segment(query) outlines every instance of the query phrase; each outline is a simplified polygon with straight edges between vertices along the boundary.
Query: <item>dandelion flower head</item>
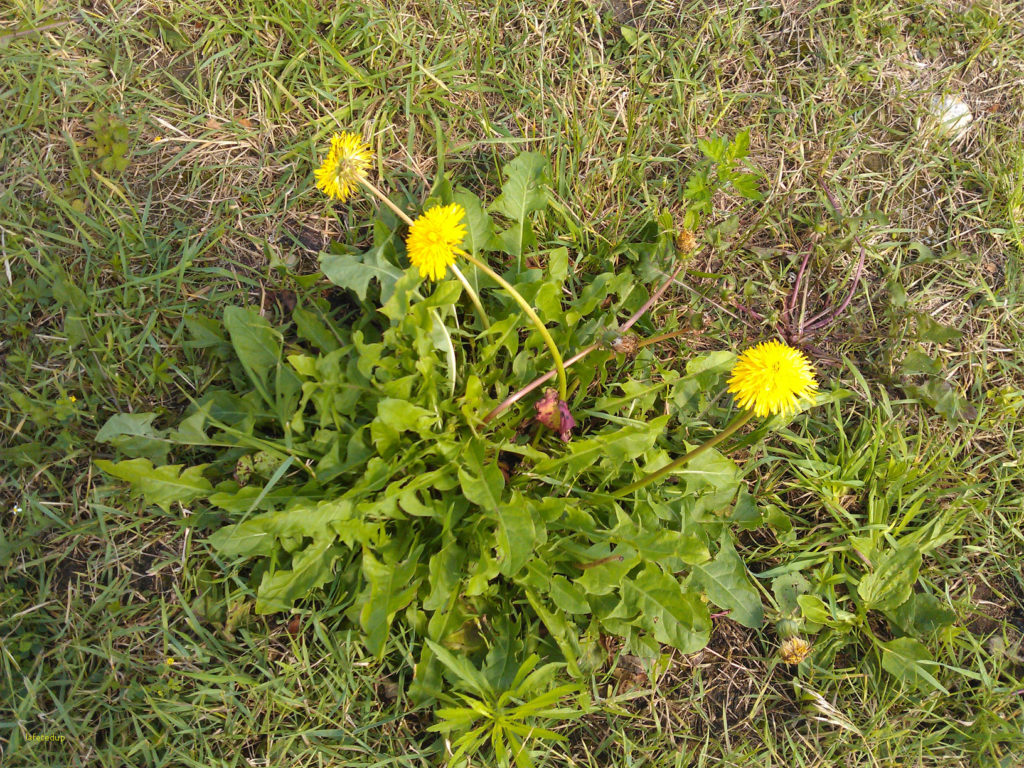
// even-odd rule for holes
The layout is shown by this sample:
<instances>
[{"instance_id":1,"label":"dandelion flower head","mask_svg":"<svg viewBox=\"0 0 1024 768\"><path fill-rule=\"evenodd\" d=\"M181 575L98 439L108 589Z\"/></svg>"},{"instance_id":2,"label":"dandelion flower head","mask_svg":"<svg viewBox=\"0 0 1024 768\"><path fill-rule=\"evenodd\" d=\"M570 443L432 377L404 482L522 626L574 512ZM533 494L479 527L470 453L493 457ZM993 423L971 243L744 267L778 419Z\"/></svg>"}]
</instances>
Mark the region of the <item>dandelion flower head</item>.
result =
<instances>
[{"instance_id":1,"label":"dandelion flower head","mask_svg":"<svg viewBox=\"0 0 1024 768\"><path fill-rule=\"evenodd\" d=\"M782 644L779 652L781 658L785 663L795 665L799 664L809 656L812 649L811 643L804 638L799 636L795 636L786 639Z\"/></svg>"},{"instance_id":2,"label":"dandelion flower head","mask_svg":"<svg viewBox=\"0 0 1024 768\"><path fill-rule=\"evenodd\" d=\"M328 154L321 167L315 170L316 186L328 196L343 202L353 193L360 179L365 177L371 163L371 150L358 134L343 132L333 136Z\"/></svg>"},{"instance_id":3,"label":"dandelion flower head","mask_svg":"<svg viewBox=\"0 0 1024 768\"><path fill-rule=\"evenodd\" d=\"M460 204L452 204L445 206L436 206L425 212L414 221L410 228L406 241L409 258L412 265L418 268L420 276L435 281L442 279L448 267L455 263L456 256L466 254L459 246L466 234L465 210Z\"/></svg>"},{"instance_id":4,"label":"dandelion flower head","mask_svg":"<svg viewBox=\"0 0 1024 768\"><path fill-rule=\"evenodd\" d=\"M795 412L800 402L809 400L817 388L812 365L802 352L777 341L768 341L757 345L747 350L740 355L730 377L728 391L734 394L738 405L760 417L778 414L790 414Z\"/></svg>"}]
</instances>

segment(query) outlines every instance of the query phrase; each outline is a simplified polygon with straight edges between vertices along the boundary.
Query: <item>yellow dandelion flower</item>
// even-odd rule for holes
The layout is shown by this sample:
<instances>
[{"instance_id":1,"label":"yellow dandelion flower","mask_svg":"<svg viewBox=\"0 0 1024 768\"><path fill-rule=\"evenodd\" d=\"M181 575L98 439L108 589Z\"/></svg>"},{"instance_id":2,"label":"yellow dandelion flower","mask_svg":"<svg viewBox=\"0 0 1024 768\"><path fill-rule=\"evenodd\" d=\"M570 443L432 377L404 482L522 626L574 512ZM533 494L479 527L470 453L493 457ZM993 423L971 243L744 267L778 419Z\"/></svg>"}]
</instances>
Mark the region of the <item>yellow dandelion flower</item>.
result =
<instances>
[{"instance_id":1,"label":"yellow dandelion flower","mask_svg":"<svg viewBox=\"0 0 1024 768\"><path fill-rule=\"evenodd\" d=\"M795 636L786 639L782 644L779 652L781 658L785 663L795 665L799 664L809 656L812 649L811 643L803 637Z\"/></svg>"},{"instance_id":2,"label":"yellow dandelion flower","mask_svg":"<svg viewBox=\"0 0 1024 768\"><path fill-rule=\"evenodd\" d=\"M811 363L802 352L777 341L768 341L752 347L740 355L730 377L728 391L735 395L736 402L742 408L752 411L758 417L795 412L799 403L810 399L817 388Z\"/></svg>"},{"instance_id":3,"label":"yellow dandelion flower","mask_svg":"<svg viewBox=\"0 0 1024 768\"><path fill-rule=\"evenodd\" d=\"M328 154L321 167L315 170L316 186L328 196L343 202L349 197L356 188L359 180L365 177L371 163L371 150L358 134L343 132L333 136Z\"/></svg>"},{"instance_id":4,"label":"yellow dandelion flower","mask_svg":"<svg viewBox=\"0 0 1024 768\"><path fill-rule=\"evenodd\" d=\"M418 268L420 276L436 281L443 278L448 267L455 263L456 256L466 254L459 246L466 234L466 226L463 222L465 211L459 203L445 206L437 206L425 212L412 223L406 242L409 258L412 265Z\"/></svg>"}]
</instances>

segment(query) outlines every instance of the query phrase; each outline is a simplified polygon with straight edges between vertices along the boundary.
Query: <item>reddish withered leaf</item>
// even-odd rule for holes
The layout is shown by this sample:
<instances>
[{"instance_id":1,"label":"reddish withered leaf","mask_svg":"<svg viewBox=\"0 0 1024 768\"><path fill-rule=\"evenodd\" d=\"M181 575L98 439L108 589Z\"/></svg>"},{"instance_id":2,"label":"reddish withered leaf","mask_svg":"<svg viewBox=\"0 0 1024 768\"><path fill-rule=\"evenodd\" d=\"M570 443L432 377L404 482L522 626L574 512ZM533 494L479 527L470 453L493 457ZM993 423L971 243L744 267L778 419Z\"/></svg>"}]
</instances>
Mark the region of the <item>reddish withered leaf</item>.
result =
<instances>
[{"instance_id":1,"label":"reddish withered leaf","mask_svg":"<svg viewBox=\"0 0 1024 768\"><path fill-rule=\"evenodd\" d=\"M571 435L571 431L576 425L566 402L559 399L557 390L553 388L547 388L543 397L534 406L537 413L536 420L551 429L559 433L559 436L563 442L569 442Z\"/></svg>"}]
</instances>

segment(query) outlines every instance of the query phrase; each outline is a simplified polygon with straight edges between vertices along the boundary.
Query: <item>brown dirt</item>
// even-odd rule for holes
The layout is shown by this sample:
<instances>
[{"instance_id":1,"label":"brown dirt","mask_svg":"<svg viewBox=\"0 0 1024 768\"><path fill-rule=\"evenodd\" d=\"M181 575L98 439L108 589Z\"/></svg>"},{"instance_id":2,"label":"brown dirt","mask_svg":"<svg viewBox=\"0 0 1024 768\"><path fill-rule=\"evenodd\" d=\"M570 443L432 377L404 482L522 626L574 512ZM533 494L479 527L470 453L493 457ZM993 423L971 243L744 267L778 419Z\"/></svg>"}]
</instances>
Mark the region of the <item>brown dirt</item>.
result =
<instances>
[{"instance_id":1,"label":"brown dirt","mask_svg":"<svg viewBox=\"0 0 1024 768\"><path fill-rule=\"evenodd\" d=\"M636 739L643 742L655 728L659 738L679 749L705 739L715 742L728 734L727 740L759 740L758 731L752 723L768 715L786 717L799 711L782 675L773 672L757 632L724 617L715 619L711 639L707 647L695 654L685 655L673 652L669 668L652 683L648 676L648 669L639 657L620 653L621 640L606 638L610 667L604 693L610 696L620 696L636 691L639 695L631 699L621 699L617 704L633 714ZM591 715L584 719L586 734L569 751L596 756L604 751L603 762L614 758L616 745L605 740L605 715Z\"/></svg>"},{"instance_id":2,"label":"brown dirt","mask_svg":"<svg viewBox=\"0 0 1024 768\"><path fill-rule=\"evenodd\" d=\"M973 615L966 623L967 629L977 636L983 638L1001 630L1008 625L1019 633L1024 631L1024 591L1019 585L1004 579L999 579L993 584L983 581L980 576L971 575L968 580L967 593L971 603Z\"/></svg>"}]
</instances>

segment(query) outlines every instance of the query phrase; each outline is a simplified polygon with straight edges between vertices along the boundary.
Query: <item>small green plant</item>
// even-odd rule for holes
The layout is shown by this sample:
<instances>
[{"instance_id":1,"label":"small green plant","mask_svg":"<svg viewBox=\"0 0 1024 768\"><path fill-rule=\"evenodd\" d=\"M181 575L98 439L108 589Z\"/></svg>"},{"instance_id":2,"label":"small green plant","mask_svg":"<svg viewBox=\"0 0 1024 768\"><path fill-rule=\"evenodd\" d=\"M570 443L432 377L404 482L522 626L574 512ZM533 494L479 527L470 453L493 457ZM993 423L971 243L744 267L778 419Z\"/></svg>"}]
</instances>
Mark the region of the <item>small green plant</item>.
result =
<instances>
[{"instance_id":1,"label":"small green plant","mask_svg":"<svg viewBox=\"0 0 1024 768\"><path fill-rule=\"evenodd\" d=\"M646 316L683 266L673 229L651 227L646 269L657 276L658 289L649 291L629 267L587 275L572 270L567 247L540 245L531 219L547 209L547 163L537 153L524 153L504 166L502 194L489 205L440 176L415 221L363 178L368 157L357 136L336 139L316 181L324 191L343 199L361 184L382 200L369 249L335 243L320 260L324 276L350 292L360 311L339 317L322 298L301 292L284 332L252 308L228 307L222 320L189 318L195 338L231 367L232 386L205 393L172 429L154 428L152 413L113 416L98 436L132 458L97 463L158 507L202 509L205 524L219 526L209 543L254 592L256 614L283 612L315 596L341 605L371 654L381 656L396 623L419 640L412 699L427 703L445 695L444 672L458 668L474 681L472 710L484 720L458 742L466 754L489 742L499 760L526 764L525 736L547 734L519 721L545 712L568 688L539 694L535 686L556 667L529 672L541 657L578 677L597 663L601 635L618 635L629 652L654 660L665 645L690 654L709 642L712 604L750 628L763 621L760 599L734 546L731 528L753 511L738 465L713 447L757 414L781 419L815 400L813 374L802 354L777 343L746 351L738 366L732 350L692 355L681 370L652 354L651 343L679 334L671 326L639 339L628 329L652 327ZM508 657L522 659L516 678L484 688L467 670L513 637L525 638ZM163 463L167 445L195 447L207 461L189 466ZM730 371L741 413L715 438L733 409L722 398ZM552 377L558 384L529 403L523 397ZM739 162L747 144L725 142L732 166ZM448 724L467 719L448 708ZM564 360L560 350L582 350Z\"/></svg>"},{"instance_id":2,"label":"small green plant","mask_svg":"<svg viewBox=\"0 0 1024 768\"><path fill-rule=\"evenodd\" d=\"M820 444L807 440L802 446L805 456L793 456L799 487L812 494L829 521L822 534L821 526L801 526L808 534L783 525L782 545L793 558L768 572L780 617L776 625L785 661L829 667L837 653L849 646L872 649L882 669L909 684L947 691L934 674L938 665L928 647L955 620L941 596L941 586L931 585L922 573L927 557L955 537L966 513L978 504L968 491L947 492L942 483L951 459L939 452L923 456L919 437L908 442L877 413L847 435L840 421L835 438ZM786 659L787 639L817 635L815 649Z\"/></svg>"},{"instance_id":3,"label":"small green plant","mask_svg":"<svg viewBox=\"0 0 1024 768\"><path fill-rule=\"evenodd\" d=\"M126 170L130 164L129 153L129 129L116 115L99 114L88 125L93 136L84 144L93 151L95 165L99 171L108 174L116 172L120 173Z\"/></svg>"},{"instance_id":4,"label":"small green plant","mask_svg":"<svg viewBox=\"0 0 1024 768\"><path fill-rule=\"evenodd\" d=\"M570 720L579 717L583 710L577 706L559 707L566 697L582 693L579 684L568 684L551 688L551 683L562 664L550 663L538 668L539 658L536 654L530 656L517 668L502 657L504 649L496 648L489 654L483 669L478 669L441 646L428 640L429 645L455 682L456 692L443 695L446 705L434 711L439 722L430 727L430 731L447 734L460 733L452 744L451 765L461 765L462 757L477 754L486 743L490 744L499 765L508 766L512 760L518 768L535 765L529 745L531 739L566 740L561 734L536 724L536 719L550 724L559 720Z\"/></svg>"}]
</instances>

